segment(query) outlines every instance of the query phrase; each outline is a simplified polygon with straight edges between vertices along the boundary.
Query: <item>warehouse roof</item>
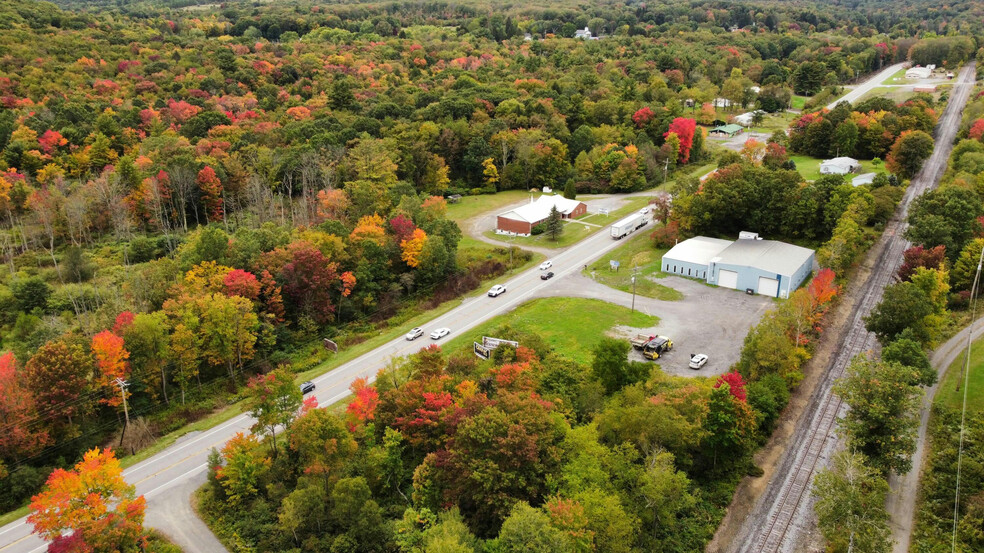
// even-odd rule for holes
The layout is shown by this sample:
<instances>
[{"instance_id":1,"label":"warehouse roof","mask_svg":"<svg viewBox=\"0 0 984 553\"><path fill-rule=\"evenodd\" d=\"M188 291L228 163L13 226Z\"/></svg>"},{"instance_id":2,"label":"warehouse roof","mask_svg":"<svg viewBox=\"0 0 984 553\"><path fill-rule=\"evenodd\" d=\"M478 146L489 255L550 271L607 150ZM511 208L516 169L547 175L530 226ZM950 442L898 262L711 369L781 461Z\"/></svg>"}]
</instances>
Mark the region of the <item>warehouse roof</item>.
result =
<instances>
[{"instance_id":1,"label":"warehouse roof","mask_svg":"<svg viewBox=\"0 0 984 553\"><path fill-rule=\"evenodd\" d=\"M510 219L523 221L531 223L537 223L546 219L549 215L552 207L556 206L557 210L563 215L570 215L582 202L572 199L568 199L558 195L541 195L537 200L510 211L498 215Z\"/></svg>"},{"instance_id":2,"label":"warehouse roof","mask_svg":"<svg viewBox=\"0 0 984 553\"><path fill-rule=\"evenodd\" d=\"M691 238L677 244L664 255L664 258L700 265L707 265L711 259L721 254L721 252L731 245L733 241L699 236Z\"/></svg>"},{"instance_id":3,"label":"warehouse roof","mask_svg":"<svg viewBox=\"0 0 984 553\"><path fill-rule=\"evenodd\" d=\"M719 253L716 262L720 264L742 265L756 268L767 272L790 276L802 267L810 258L814 254L813 250L782 242L769 240L753 240L745 239L736 241Z\"/></svg>"}]
</instances>

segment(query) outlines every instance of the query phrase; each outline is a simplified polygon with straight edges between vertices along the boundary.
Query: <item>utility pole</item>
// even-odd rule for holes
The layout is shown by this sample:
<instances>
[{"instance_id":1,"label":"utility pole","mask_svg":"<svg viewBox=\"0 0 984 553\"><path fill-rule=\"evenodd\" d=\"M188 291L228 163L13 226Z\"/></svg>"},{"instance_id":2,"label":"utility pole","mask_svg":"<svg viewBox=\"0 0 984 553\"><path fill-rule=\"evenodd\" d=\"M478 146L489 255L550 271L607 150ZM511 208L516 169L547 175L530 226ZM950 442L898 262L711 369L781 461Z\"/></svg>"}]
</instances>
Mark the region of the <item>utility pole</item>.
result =
<instances>
[{"instance_id":1,"label":"utility pole","mask_svg":"<svg viewBox=\"0 0 984 553\"><path fill-rule=\"evenodd\" d=\"M128 411L126 399L126 393L125 391L128 386L128 382L119 377L114 380L114 384L120 387L123 402L125 418L125 423L121 434L120 443L120 447L122 447L124 436L129 423Z\"/></svg>"},{"instance_id":2,"label":"utility pole","mask_svg":"<svg viewBox=\"0 0 984 553\"><path fill-rule=\"evenodd\" d=\"M632 275L631 279L633 291L632 292L632 305L631 310L634 314L635 292L636 276Z\"/></svg>"},{"instance_id":3,"label":"utility pole","mask_svg":"<svg viewBox=\"0 0 984 553\"><path fill-rule=\"evenodd\" d=\"M125 418L125 422L127 427L129 423L127 401L126 403L126 394L125 390L129 384L124 379L120 378L116 378L113 383L120 387L124 410Z\"/></svg>"}]
</instances>

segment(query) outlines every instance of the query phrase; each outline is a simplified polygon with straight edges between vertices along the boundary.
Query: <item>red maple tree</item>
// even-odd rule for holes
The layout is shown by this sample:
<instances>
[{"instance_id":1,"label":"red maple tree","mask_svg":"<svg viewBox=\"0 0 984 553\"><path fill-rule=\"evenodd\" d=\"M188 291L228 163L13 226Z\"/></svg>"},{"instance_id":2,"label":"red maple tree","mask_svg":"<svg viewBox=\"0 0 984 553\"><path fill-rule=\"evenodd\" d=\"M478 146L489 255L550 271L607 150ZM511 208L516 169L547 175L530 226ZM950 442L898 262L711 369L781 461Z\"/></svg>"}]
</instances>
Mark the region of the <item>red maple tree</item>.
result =
<instances>
[{"instance_id":1,"label":"red maple tree","mask_svg":"<svg viewBox=\"0 0 984 553\"><path fill-rule=\"evenodd\" d=\"M744 402L746 401L746 397L745 383L742 376L736 371L732 371L720 376L717 380L714 387L718 388L724 383L728 384L730 393L735 399Z\"/></svg>"},{"instance_id":2,"label":"red maple tree","mask_svg":"<svg viewBox=\"0 0 984 553\"><path fill-rule=\"evenodd\" d=\"M676 117L671 123L668 131L664 134L664 138L671 133L676 133L680 140L679 158L678 159L680 163L684 164L688 163L694 140L694 136L696 131L696 120L689 118Z\"/></svg>"}]
</instances>

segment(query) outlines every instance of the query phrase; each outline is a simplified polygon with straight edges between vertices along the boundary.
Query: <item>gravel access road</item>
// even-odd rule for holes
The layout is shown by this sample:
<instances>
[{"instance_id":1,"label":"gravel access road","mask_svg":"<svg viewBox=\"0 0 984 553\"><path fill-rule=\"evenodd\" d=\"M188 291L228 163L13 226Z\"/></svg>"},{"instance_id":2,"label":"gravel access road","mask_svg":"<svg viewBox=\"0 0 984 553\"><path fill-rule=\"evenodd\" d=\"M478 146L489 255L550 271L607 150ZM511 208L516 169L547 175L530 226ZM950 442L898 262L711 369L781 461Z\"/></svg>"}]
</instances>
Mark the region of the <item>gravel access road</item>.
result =
<instances>
[{"instance_id":1,"label":"gravel access road","mask_svg":"<svg viewBox=\"0 0 984 553\"><path fill-rule=\"evenodd\" d=\"M854 356L877 347L875 337L864 329L863 318L878 302L886 285L891 282L901 261L901 252L910 245L903 237L907 209L914 198L937 185L943 174L960 123L961 115L974 84L974 65L970 64L962 69L947 106L935 129L936 147L918 175L913 179L893 219L867 258L876 261L867 279L857 283L857 301L851 313L842 348L827 367L806 408L771 480L727 550L742 553L760 552L801 551L815 524L811 486L816 471L824 467L830 456L840 446L835 423L847 407L831 390L835 380L843 375L846 367Z\"/></svg>"}]
</instances>

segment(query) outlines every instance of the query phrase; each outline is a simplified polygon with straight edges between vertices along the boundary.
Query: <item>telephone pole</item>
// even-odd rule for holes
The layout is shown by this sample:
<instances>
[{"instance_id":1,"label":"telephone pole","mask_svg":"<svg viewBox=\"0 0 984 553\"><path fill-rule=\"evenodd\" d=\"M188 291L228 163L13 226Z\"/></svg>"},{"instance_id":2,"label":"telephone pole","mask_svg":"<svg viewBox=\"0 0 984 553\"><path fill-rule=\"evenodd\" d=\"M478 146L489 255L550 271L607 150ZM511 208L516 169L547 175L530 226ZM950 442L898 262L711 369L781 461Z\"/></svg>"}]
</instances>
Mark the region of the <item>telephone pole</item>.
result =
<instances>
[{"instance_id":1,"label":"telephone pole","mask_svg":"<svg viewBox=\"0 0 984 553\"><path fill-rule=\"evenodd\" d=\"M113 383L120 387L124 410L126 427L129 423L128 410L126 399L126 393L125 391L128 386L128 382L121 378L116 378Z\"/></svg>"}]
</instances>

